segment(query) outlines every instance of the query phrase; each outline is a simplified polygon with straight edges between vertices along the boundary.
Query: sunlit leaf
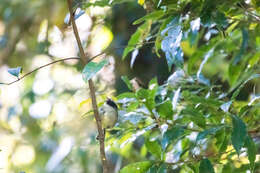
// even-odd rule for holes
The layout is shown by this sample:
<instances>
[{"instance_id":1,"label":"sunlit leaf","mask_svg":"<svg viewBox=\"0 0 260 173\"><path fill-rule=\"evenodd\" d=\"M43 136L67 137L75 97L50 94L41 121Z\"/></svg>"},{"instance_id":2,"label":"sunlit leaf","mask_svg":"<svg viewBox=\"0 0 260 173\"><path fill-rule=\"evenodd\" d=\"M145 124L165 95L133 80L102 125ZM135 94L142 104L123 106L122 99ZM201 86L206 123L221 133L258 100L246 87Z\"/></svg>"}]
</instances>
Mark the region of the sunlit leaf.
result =
<instances>
[{"instance_id":1,"label":"sunlit leaf","mask_svg":"<svg viewBox=\"0 0 260 173\"><path fill-rule=\"evenodd\" d=\"M120 170L120 173L146 173L146 171L150 168L153 163L154 162L149 161L146 161L142 162L138 162L130 164L126 166Z\"/></svg>"},{"instance_id":2,"label":"sunlit leaf","mask_svg":"<svg viewBox=\"0 0 260 173\"><path fill-rule=\"evenodd\" d=\"M169 129L164 133L162 141L162 149L165 150L169 144L175 141L180 137L184 135L184 128L179 126L175 126L173 127L170 129Z\"/></svg>"},{"instance_id":3,"label":"sunlit leaf","mask_svg":"<svg viewBox=\"0 0 260 173\"><path fill-rule=\"evenodd\" d=\"M199 172L200 173L214 173L215 172L213 166L210 161L211 160L205 159L204 159L200 161Z\"/></svg>"},{"instance_id":4,"label":"sunlit leaf","mask_svg":"<svg viewBox=\"0 0 260 173\"><path fill-rule=\"evenodd\" d=\"M198 34L198 32L200 28L200 18L198 18L196 19L191 21L190 24L191 29L190 36L190 44L193 45L195 41Z\"/></svg>"},{"instance_id":5,"label":"sunlit leaf","mask_svg":"<svg viewBox=\"0 0 260 173\"><path fill-rule=\"evenodd\" d=\"M166 100L168 101L165 101L157 105L156 106L156 111L159 113L160 117L168 119L172 119L173 115L173 111L172 104L170 100Z\"/></svg>"},{"instance_id":6,"label":"sunlit leaf","mask_svg":"<svg viewBox=\"0 0 260 173\"><path fill-rule=\"evenodd\" d=\"M232 133L232 138L231 136L232 143L238 155L240 154L240 150L243 146L245 142L247 134L246 127L246 126L242 120L238 117L234 115L231 115L232 119L233 128Z\"/></svg>"},{"instance_id":7,"label":"sunlit leaf","mask_svg":"<svg viewBox=\"0 0 260 173\"><path fill-rule=\"evenodd\" d=\"M181 48L180 45L182 38L182 29L179 17L175 17L166 27L161 33L163 35L167 34L163 40L162 41L161 47L162 49L165 53L168 66L169 70L170 71L173 64L181 68L183 67L184 60L183 59L183 53Z\"/></svg>"},{"instance_id":8,"label":"sunlit leaf","mask_svg":"<svg viewBox=\"0 0 260 173\"><path fill-rule=\"evenodd\" d=\"M224 112L228 112L230 105L231 107L232 101L229 101L225 103L220 106L220 107Z\"/></svg>"},{"instance_id":9,"label":"sunlit leaf","mask_svg":"<svg viewBox=\"0 0 260 173\"><path fill-rule=\"evenodd\" d=\"M22 74L22 67L18 67L16 68L10 68L8 69L8 73L12 75L17 77L18 78L20 74L21 72Z\"/></svg>"},{"instance_id":10,"label":"sunlit leaf","mask_svg":"<svg viewBox=\"0 0 260 173\"><path fill-rule=\"evenodd\" d=\"M143 5L145 1L146 0L138 0L138 4Z\"/></svg>"},{"instance_id":11,"label":"sunlit leaf","mask_svg":"<svg viewBox=\"0 0 260 173\"><path fill-rule=\"evenodd\" d=\"M152 12L141 18L133 22L134 25L139 24L144 21L148 20L149 19L156 20L162 17L163 17L164 13L165 14L163 10L157 10L153 12Z\"/></svg>"},{"instance_id":12,"label":"sunlit leaf","mask_svg":"<svg viewBox=\"0 0 260 173\"><path fill-rule=\"evenodd\" d=\"M91 103L91 98L87 98L89 99L84 100L79 104L79 108L81 108L83 105Z\"/></svg>"},{"instance_id":13,"label":"sunlit leaf","mask_svg":"<svg viewBox=\"0 0 260 173\"><path fill-rule=\"evenodd\" d=\"M148 138L145 142L145 146L147 147L148 151L158 159L161 159L161 155L162 151L161 152L161 147L158 143L157 141L150 141Z\"/></svg>"},{"instance_id":14,"label":"sunlit leaf","mask_svg":"<svg viewBox=\"0 0 260 173\"><path fill-rule=\"evenodd\" d=\"M152 24L150 20L146 21L145 23L138 27L138 28L134 34L133 34L128 42L128 44L126 48L124 50L123 55L123 59L125 59L129 52L130 52L142 46L142 44L144 40L148 35L151 27L151 23Z\"/></svg>"},{"instance_id":15,"label":"sunlit leaf","mask_svg":"<svg viewBox=\"0 0 260 173\"><path fill-rule=\"evenodd\" d=\"M175 93L174 92L174 96L172 102L172 106L173 110L175 110L177 106L177 105L180 95L181 88L179 87Z\"/></svg>"},{"instance_id":16,"label":"sunlit leaf","mask_svg":"<svg viewBox=\"0 0 260 173\"><path fill-rule=\"evenodd\" d=\"M125 92L117 96L118 99L131 98L135 98L135 94L131 92Z\"/></svg>"},{"instance_id":17,"label":"sunlit leaf","mask_svg":"<svg viewBox=\"0 0 260 173\"><path fill-rule=\"evenodd\" d=\"M85 66L82 73L83 76L83 80L86 82L94 76L107 64L108 64L108 61L106 60L102 60L102 61L98 63L92 62L90 62L87 64Z\"/></svg>"},{"instance_id":18,"label":"sunlit leaf","mask_svg":"<svg viewBox=\"0 0 260 173\"><path fill-rule=\"evenodd\" d=\"M130 81L127 76L121 76L121 78L127 86L129 88L127 89L133 90L133 87Z\"/></svg>"},{"instance_id":19,"label":"sunlit leaf","mask_svg":"<svg viewBox=\"0 0 260 173\"><path fill-rule=\"evenodd\" d=\"M138 48L137 50L136 48L132 53L130 65L131 68L133 68L134 63L139 52Z\"/></svg>"},{"instance_id":20,"label":"sunlit leaf","mask_svg":"<svg viewBox=\"0 0 260 173\"><path fill-rule=\"evenodd\" d=\"M201 77L201 72L203 67L208 60L213 54L214 50L214 48L211 49L211 50L206 53L201 64L200 65L199 70L197 71L197 75L198 81Z\"/></svg>"}]
</instances>

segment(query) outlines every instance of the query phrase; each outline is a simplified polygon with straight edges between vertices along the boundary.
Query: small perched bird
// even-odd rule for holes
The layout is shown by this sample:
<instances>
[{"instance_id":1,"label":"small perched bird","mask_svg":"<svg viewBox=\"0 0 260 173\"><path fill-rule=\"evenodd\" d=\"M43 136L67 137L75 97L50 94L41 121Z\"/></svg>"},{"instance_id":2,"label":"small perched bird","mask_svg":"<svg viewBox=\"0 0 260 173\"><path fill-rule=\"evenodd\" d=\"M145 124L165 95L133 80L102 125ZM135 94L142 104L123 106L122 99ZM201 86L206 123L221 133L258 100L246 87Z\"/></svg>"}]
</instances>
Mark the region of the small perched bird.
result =
<instances>
[{"instance_id":1,"label":"small perched bird","mask_svg":"<svg viewBox=\"0 0 260 173\"><path fill-rule=\"evenodd\" d=\"M108 98L104 104L99 108L99 112L101 119L102 123L102 127L105 129L114 127L114 126L116 123L118 119L118 108L116 104L113 100Z\"/></svg>"},{"instance_id":2,"label":"small perched bird","mask_svg":"<svg viewBox=\"0 0 260 173\"><path fill-rule=\"evenodd\" d=\"M108 98L105 102L99 109L99 114L101 118L102 126L104 130L104 136L105 134L105 130L108 129L113 128L115 125L118 119L118 108L116 104L113 100ZM97 136L97 141L99 138L99 136Z\"/></svg>"}]
</instances>

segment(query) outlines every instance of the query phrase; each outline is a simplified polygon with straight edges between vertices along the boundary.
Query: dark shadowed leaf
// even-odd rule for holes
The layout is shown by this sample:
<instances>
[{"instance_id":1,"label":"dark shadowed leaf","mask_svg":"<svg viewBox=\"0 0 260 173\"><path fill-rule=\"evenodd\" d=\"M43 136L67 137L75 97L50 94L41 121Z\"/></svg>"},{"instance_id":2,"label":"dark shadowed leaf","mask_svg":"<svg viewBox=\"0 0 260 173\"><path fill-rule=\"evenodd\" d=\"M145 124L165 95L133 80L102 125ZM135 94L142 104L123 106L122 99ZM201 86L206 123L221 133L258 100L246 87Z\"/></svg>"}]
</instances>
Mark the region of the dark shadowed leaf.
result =
<instances>
[{"instance_id":1,"label":"dark shadowed leaf","mask_svg":"<svg viewBox=\"0 0 260 173\"><path fill-rule=\"evenodd\" d=\"M127 86L129 88L127 89L133 90L133 87L130 81L127 76L122 76L121 78Z\"/></svg>"},{"instance_id":2,"label":"dark shadowed leaf","mask_svg":"<svg viewBox=\"0 0 260 173\"><path fill-rule=\"evenodd\" d=\"M210 161L211 160L205 159L204 159L200 161L199 172L200 173L214 173L214 169Z\"/></svg>"},{"instance_id":3,"label":"dark shadowed leaf","mask_svg":"<svg viewBox=\"0 0 260 173\"><path fill-rule=\"evenodd\" d=\"M167 173L167 165L165 164L161 164L157 173Z\"/></svg>"},{"instance_id":4,"label":"dark shadowed leaf","mask_svg":"<svg viewBox=\"0 0 260 173\"><path fill-rule=\"evenodd\" d=\"M157 172L159 168L159 166L155 165L154 165L148 169L147 173L159 173Z\"/></svg>"},{"instance_id":5,"label":"dark shadowed leaf","mask_svg":"<svg viewBox=\"0 0 260 173\"><path fill-rule=\"evenodd\" d=\"M151 161L145 161L143 162L138 162L130 164L126 166L120 170L120 173L146 173L147 170L151 167L152 163Z\"/></svg>"},{"instance_id":6,"label":"dark shadowed leaf","mask_svg":"<svg viewBox=\"0 0 260 173\"><path fill-rule=\"evenodd\" d=\"M232 143L238 155L240 154L240 150L243 146L245 142L247 134L246 127L246 126L242 120L238 117L234 115L231 115L232 119L233 128L231 140L232 140Z\"/></svg>"},{"instance_id":7,"label":"dark shadowed leaf","mask_svg":"<svg viewBox=\"0 0 260 173\"><path fill-rule=\"evenodd\" d=\"M247 152L249 163L250 161L250 166L251 172L255 172L254 171L256 156L257 152L256 147L254 142L250 136L247 136L245 143L245 147L247 148Z\"/></svg>"},{"instance_id":8,"label":"dark shadowed leaf","mask_svg":"<svg viewBox=\"0 0 260 173\"><path fill-rule=\"evenodd\" d=\"M198 141L207 137L207 135L212 135L216 134L216 132L222 128L222 126L220 127L216 127L205 130L202 132L201 132L197 135L196 142L198 142Z\"/></svg>"},{"instance_id":9,"label":"dark shadowed leaf","mask_svg":"<svg viewBox=\"0 0 260 173\"><path fill-rule=\"evenodd\" d=\"M10 68L8 69L8 73L12 75L17 77L18 78L20 73L22 73L22 67L18 67L14 68Z\"/></svg>"},{"instance_id":10,"label":"dark shadowed leaf","mask_svg":"<svg viewBox=\"0 0 260 173\"><path fill-rule=\"evenodd\" d=\"M247 82L251 80L256 78L260 78L260 74L254 74L250 76L246 79L247 80L242 81L242 83L237 86L239 86L232 95L231 100L233 100L237 97L241 90L245 85Z\"/></svg>"},{"instance_id":11,"label":"dark shadowed leaf","mask_svg":"<svg viewBox=\"0 0 260 173\"><path fill-rule=\"evenodd\" d=\"M241 46L237 55L235 56L230 64L229 69L229 78L231 85L234 85L240 74L243 69L240 62L245 55L246 49L248 47L249 35L247 30L243 29L242 30L242 34L243 38Z\"/></svg>"},{"instance_id":12,"label":"dark shadowed leaf","mask_svg":"<svg viewBox=\"0 0 260 173\"><path fill-rule=\"evenodd\" d=\"M83 79L85 82L89 82L87 81L92 78L97 73L107 64L108 64L108 61L106 60L102 60L102 61L98 63L92 62L90 62L87 64L85 66L82 73L83 77Z\"/></svg>"}]
</instances>

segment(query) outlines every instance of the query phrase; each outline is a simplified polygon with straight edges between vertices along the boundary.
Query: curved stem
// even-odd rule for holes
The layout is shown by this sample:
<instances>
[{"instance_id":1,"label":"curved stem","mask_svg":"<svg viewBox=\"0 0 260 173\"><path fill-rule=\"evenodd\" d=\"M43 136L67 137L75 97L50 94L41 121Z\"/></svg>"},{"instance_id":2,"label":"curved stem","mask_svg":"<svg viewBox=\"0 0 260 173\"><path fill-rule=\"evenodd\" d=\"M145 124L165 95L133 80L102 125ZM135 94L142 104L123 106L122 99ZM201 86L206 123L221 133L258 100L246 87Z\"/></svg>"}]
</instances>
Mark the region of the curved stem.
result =
<instances>
[{"instance_id":1,"label":"curved stem","mask_svg":"<svg viewBox=\"0 0 260 173\"><path fill-rule=\"evenodd\" d=\"M41 66L36 68L33 70L27 73L13 81L9 83L0 83L0 84L5 85L11 85L19 81L35 72L45 67L52 65L56 63L65 61L70 60L77 59L75 60L80 60L80 58L78 57L71 57L69 58L65 58L57 60Z\"/></svg>"}]
</instances>

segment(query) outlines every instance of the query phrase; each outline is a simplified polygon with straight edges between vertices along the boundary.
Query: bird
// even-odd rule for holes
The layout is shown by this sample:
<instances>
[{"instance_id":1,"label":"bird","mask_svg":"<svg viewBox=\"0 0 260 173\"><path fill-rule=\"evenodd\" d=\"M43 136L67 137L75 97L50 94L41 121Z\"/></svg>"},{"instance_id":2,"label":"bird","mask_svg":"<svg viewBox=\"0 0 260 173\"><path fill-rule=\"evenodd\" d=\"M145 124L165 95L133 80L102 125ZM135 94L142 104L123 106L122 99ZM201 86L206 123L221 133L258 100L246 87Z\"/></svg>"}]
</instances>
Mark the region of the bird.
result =
<instances>
[{"instance_id":1,"label":"bird","mask_svg":"<svg viewBox=\"0 0 260 173\"><path fill-rule=\"evenodd\" d=\"M108 98L105 102L99 109L99 113L101 120L102 125L104 132L104 137L105 135L106 129L110 129L114 127L117 122L118 118L118 109L117 105L112 99ZM95 138L98 140L99 140L99 135Z\"/></svg>"},{"instance_id":2,"label":"bird","mask_svg":"<svg viewBox=\"0 0 260 173\"><path fill-rule=\"evenodd\" d=\"M114 127L118 119L118 109L117 105L112 99L108 98L105 102L99 109L99 113L101 118L102 126L105 129L109 129Z\"/></svg>"}]
</instances>

